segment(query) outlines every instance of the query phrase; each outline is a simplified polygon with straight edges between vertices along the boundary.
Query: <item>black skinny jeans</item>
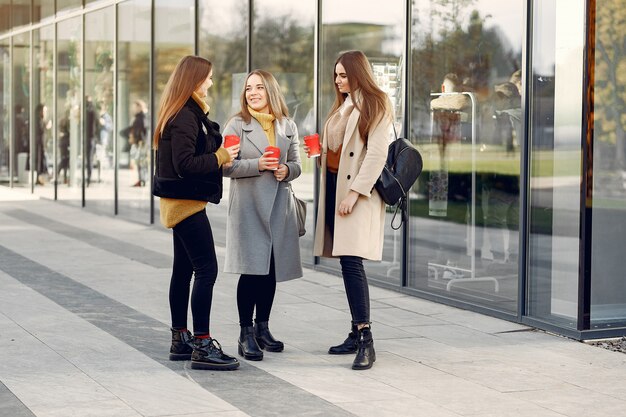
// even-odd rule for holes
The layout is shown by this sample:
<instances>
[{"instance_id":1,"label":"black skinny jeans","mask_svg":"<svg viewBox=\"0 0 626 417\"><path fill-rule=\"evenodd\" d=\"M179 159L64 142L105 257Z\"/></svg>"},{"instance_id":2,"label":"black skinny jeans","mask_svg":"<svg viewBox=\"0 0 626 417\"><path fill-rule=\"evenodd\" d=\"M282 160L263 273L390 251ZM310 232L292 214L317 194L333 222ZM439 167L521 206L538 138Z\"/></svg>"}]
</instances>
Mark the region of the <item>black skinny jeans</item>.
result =
<instances>
[{"instance_id":1,"label":"black skinny jeans","mask_svg":"<svg viewBox=\"0 0 626 417\"><path fill-rule=\"evenodd\" d=\"M367 279L363 265L363 258L355 256L340 256L340 261L344 285L351 314L353 324L364 324L370 322L370 304L369 289ZM325 213L326 223L334 240L334 225L336 197L337 174L327 171L326 182L326 200Z\"/></svg>"},{"instance_id":2,"label":"black skinny jeans","mask_svg":"<svg viewBox=\"0 0 626 417\"><path fill-rule=\"evenodd\" d=\"M273 303L276 290L276 282L274 262L274 256L272 251L271 257L269 274L265 275L258 275L242 274L239 280L237 290L237 302L240 324L241 327L253 326L253 314L256 305L256 322L263 322L268 321Z\"/></svg>"},{"instance_id":3,"label":"black skinny jeans","mask_svg":"<svg viewBox=\"0 0 626 417\"><path fill-rule=\"evenodd\" d=\"M209 334L209 324L214 284L217 278L218 267L211 227L205 211L204 210L189 217L178 224L173 229L173 236L174 256L172 276L170 283L169 296L172 324L172 328L187 328L187 317L192 273L194 277L193 288L191 292L191 308L193 320L193 331L196 336Z\"/></svg>"}]
</instances>

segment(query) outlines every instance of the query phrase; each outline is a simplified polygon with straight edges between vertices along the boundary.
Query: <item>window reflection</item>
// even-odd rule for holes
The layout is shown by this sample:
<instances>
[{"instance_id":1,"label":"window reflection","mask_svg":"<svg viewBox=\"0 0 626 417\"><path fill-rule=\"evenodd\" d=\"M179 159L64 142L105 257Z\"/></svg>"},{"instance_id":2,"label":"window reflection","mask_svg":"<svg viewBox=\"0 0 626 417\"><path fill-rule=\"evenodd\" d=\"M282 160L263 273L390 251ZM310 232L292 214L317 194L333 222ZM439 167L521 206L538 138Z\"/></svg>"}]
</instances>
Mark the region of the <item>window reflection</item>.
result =
<instances>
[{"instance_id":1,"label":"window reflection","mask_svg":"<svg viewBox=\"0 0 626 417\"><path fill-rule=\"evenodd\" d=\"M12 63L13 67L12 76L12 138L12 162L15 185L22 187L30 187L34 177L39 183L48 179L42 170L30 169L35 155L31 150L30 126L31 122L30 93L30 40L28 34L22 34L13 37Z\"/></svg>"},{"instance_id":2,"label":"window reflection","mask_svg":"<svg viewBox=\"0 0 626 417\"><path fill-rule=\"evenodd\" d=\"M532 137L531 150L529 266L529 315L564 326L575 327L577 318L579 253L581 132L582 108L582 65L583 53L584 5L554 1L535 1L535 14L533 48L533 72L530 77L532 90Z\"/></svg>"},{"instance_id":3,"label":"window reflection","mask_svg":"<svg viewBox=\"0 0 626 417\"><path fill-rule=\"evenodd\" d=\"M591 290L591 315L592 327L606 327L626 324L626 281L622 259L626 242L626 135L624 121L626 110L626 99L623 92L626 81L620 68L626 64L626 57L623 50L615 46L621 43L626 35L626 22L613 18L623 12L624 1L612 0L604 0L596 2L595 75L593 106L594 132L593 143L593 190Z\"/></svg>"},{"instance_id":4,"label":"window reflection","mask_svg":"<svg viewBox=\"0 0 626 417\"><path fill-rule=\"evenodd\" d=\"M391 0L386 2L384 7L380 7L380 2L373 0L362 1L356 0L349 0L340 2L322 1L321 58L318 72L320 79L318 126L322 126L334 99L334 66L337 58L341 52L358 49L364 52L372 65L379 86L388 94L392 102L398 129L402 124L402 88L402 67L404 38L403 34L404 22L404 0ZM393 213L388 213L385 222L385 242L382 262L366 262L367 274L373 278L399 284L401 271L402 251L401 232L392 230L390 226ZM322 264L338 268L337 261L321 258Z\"/></svg>"},{"instance_id":5,"label":"window reflection","mask_svg":"<svg viewBox=\"0 0 626 417\"><path fill-rule=\"evenodd\" d=\"M55 149L53 137L54 129L53 117L54 101L54 52L53 48L54 38L54 26L48 26L34 31L33 36L34 59L33 84L33 101L35 108L35 132L34 141L35 145L34 152L35 165L38 172L46 171L46 176L41 178L35 189L35 193L53 199L54 195L55 164L54 163Z\"/></svg>"},{"instance_id":6,"label":"window reflection","mask_svg":"<svg viewBox=\"0 0 626 417\"><path fill-rule=\"evenodd\" d=\"M112 131L113 149L117 158L117 178L118 210L119 214L144 222L149 221L149 208L150 200L149 179L145 177L145 170L149 168L150 145L149 112L147 105L150 99L150 52L150 16L151 4L150 0L137 0L118 4L118 43L117 47L118 71L118 93L116 115L116 131ZM103 124L107 122L106 112L100 109ZM142 126L135 122L135 118L141 118ZM167 26L163 24L162 30L167 32ZM143 174L143 185L139 178ZM131 129L134 123L138 129Z\"/></svg>"},{"instance_id":7,"label":"window reflection","mask_svg":"<svg viewBox=\"0 0 626 417\"><path fill-rule=\"evenodd\" d=\"M0 41L0 183L9 183L10 149L10 133L9 135L10 123L9 119L10 115L9 107L10 105L10 86L8 82L10 69L9 66L10 58L9 37Z\"/></svg>"},{"instance_id":8,"label":"window reflection","mask_svg":"<svg viewBox=\"0 0 626 417\"><path fill-rule=\"evenodd\" d=\"M115 19L114 8L110 7L92 13L88 13L85 17L85 95L84 99L85 115L83 144L84 148L83 152L86 190L85 189L86 205L96 207L106 213L110 214L114 213L114 150L112 137L113 131L113 103L114 37Z\"/></svg>"},{"instance_id":9,"label":"window reflection","mask_svg":"<svg viewBox=\"0 0 626 417\"><path fill-rule=\"evenodd\" d=\"M424 169L410 196L411 236L408 286L511 312L517 309L520 148L523 144L521 97L521 58L524 2L520 0L499 5L489 1L459 2L452 8L445 1L419 0L413 3L413 11L410 137L424 157Z\"/></svg>"},{"instance_id":10,"label":"window reflection","mask_svg":"<svg viewBox=\"0 0 626 417\"><path fill-rule=\"evenodd\" d=\"M82 152L82 120L81 71L82 53L81 49L82 17L77 17L60 22L57 27L57 101L56 105L57 113L57 155L55 176L57 187L57 198L76 204L82 204L82 164L81 160Z\"/></svg>"}]
</instances>

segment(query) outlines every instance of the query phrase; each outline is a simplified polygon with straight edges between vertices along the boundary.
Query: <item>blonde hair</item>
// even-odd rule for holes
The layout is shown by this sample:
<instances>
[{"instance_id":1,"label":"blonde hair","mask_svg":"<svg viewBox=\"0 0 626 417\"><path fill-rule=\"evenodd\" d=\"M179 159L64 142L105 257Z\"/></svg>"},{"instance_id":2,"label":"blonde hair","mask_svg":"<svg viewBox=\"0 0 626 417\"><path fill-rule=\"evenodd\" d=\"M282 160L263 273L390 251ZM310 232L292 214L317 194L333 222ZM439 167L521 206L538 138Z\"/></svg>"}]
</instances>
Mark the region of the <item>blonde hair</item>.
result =
<instances>
[{"instance_id":1,"label":"blonde hair","mask_svg":"<svg viewBox=\"0 0 626 417\"><path fill-rule=\"evenodd\" d=\"M345 70L350 88L351 92L355 92L359 89L362 99L359 103L354 99L354 104L360 113L358 127L360 135L364 142L367 143L369 132L376 124L386 117L391 118L391 111L388 98L385 92L382 91L376 83L369 61L363 52L355 50L345 52L338 57L333 68L333 81L336 76L335 70L338 63L341 63ZM340 92L336 83L334 84L336 97L332 107L329 113L329 117L342 105L346 98L347 94Z\"/></svg>"},{"instance_id":2,"label":"blonde hair","mask_svg":"<svg viewBox=\"0 0 626 417\"><path fill-rule=\"evenodd\" d=\"M246 86L249 79L252 75L258 75L261 79L267 95L268 105L270 113L278 120L280 120L284 117L289 117L289 114L287 106L279 84L273 75L267 71L259 69L255 69L247 75L240 98L241 111L237 114L247 123L249 123L252 117L248 109L248 104L246 98Z\"/></svg>"},{"instance_id":3,"label":"blonde hair","mask_svg":"<svg viewBox=\"0 0 626 417\"><path fill-rule=\"evenodd\" d=\"M163 91L159 106L156 125L153 138L154 148L158 148L158 141L162 134L167 124L175 117L185 104L195 90L204 82L211 72L212 67L212 63L206 59L201 57L188 55L184 57L179 61L171 75Z\"/></svg>"}]
</instances>

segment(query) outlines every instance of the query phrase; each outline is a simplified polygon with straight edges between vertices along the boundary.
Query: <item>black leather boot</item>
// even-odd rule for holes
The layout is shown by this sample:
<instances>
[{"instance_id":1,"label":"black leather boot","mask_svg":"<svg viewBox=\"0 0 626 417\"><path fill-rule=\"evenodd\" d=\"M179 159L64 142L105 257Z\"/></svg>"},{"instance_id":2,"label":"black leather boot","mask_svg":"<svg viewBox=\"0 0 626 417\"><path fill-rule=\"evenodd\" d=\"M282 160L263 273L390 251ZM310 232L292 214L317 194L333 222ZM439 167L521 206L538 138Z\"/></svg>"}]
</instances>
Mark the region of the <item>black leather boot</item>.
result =
<instances>
[{"instance_id":1,"label":"black leather boot","mask_svg":"<svg viewBox=\"0 0 626 417\"><path fill-rule=\"evenodd\" d=\"M351 354L356 353L357 349L357 344L358 336L357 325L352 325L351 331L348 335L344 342L338 345L330 347L328 353L331 354Z\"/></svg>"},{"instance_id":2,"label":"black leather boot","mask_svg":"<svg viewBox=\"0 0 626 417\"><path fill-rule=\"evenodd\" d=\"M358 331L358 343L357 353L352 365L352 369L357 370L365 370L371 368L376 359L375 350L374 350L372 334L369 327L364 327Z\"/></svg>"},{"instance_id":3,"label":"black leather boot","mask_svg":"<svg viewBox=\"0 0 626 417\"><path fill-rule=\"evenodd\" d=\"M255 338L253 326L246 326L241 328L240 336L238 340L238 353L246 359L255 361L259 361L263 359L263 352L260 348Z\"/></svg>"},{"instance_id":4,"label":"black leather boot","mask_svg":"<svg viewBox=\"0 0 626 417\"><path fill-rule=\"evenodd\" d=\"M191 333L187 330L182 331L171 328L172 336L171 347L170 349L169 360L175 361L190 360L193 349L193 337Z\"/></svg>"},{"instance_id":5,"label":"black leather boot","mask_svg":"<svg viewBox=\"0 0 626 417\"><path fill-rule=\"evenodd\" d=\"M194 337L194 349L191 356L191 368L194 369L219 370L233 370L239 367L240 365L239 361L235 358L225 354L222 350L221 346L215 339L209 338L200 338Z\"/></svg>"},{"instance_id":6,"label":"black leather boot","mask_svg":"<svg viewBox=\"0 0 626 417\"><path fill-rule=\"evenodd\" d=\"M283 342L276 340L271 333L268 326L268 321L262 322L256 322L255 324L254 331L256 340L260 348L272 352L280 352L284 350L284 346Z\"/></svg>"}]
</instances>

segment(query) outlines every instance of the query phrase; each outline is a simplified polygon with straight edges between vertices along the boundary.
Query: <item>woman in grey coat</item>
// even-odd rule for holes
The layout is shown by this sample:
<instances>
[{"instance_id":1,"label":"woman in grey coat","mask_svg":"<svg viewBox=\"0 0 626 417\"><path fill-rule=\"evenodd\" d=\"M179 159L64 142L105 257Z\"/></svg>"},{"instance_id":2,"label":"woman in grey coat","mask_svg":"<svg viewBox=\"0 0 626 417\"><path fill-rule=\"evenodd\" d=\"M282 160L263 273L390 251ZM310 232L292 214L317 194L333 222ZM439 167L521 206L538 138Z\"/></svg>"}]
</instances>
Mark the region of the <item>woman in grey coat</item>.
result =
<instances>
[{"instance_id":1,"label":"woman in grey coat","mask_svg":"<svg viewBox=\"0 0 626 417\"><path fill-rule=\"evenodd\" d=\"M229 121L223 132L224 136L235 135L240 138L240 154L233 162L232 166L224 169L224 175L231 178L228 210L225 272L240 274L237 291L237 300L241 330L238 345L238 353L248 360L263 360L263 349L278 353L284 349L284 344L273 337L269 330L268 323L276 289L276 282L302 277L299 244L299 236L294 203L291 195L290 182L298 177L301 172L298 135L296 125L288 116L288 111L278 83L271 73L261 70L255 70L248 74L241 97L241 111ZM280 149L280 158L265 150L269 145ZM256 315L253 327L253 314L256 307Z\"/></svg>"}]
</instances>

